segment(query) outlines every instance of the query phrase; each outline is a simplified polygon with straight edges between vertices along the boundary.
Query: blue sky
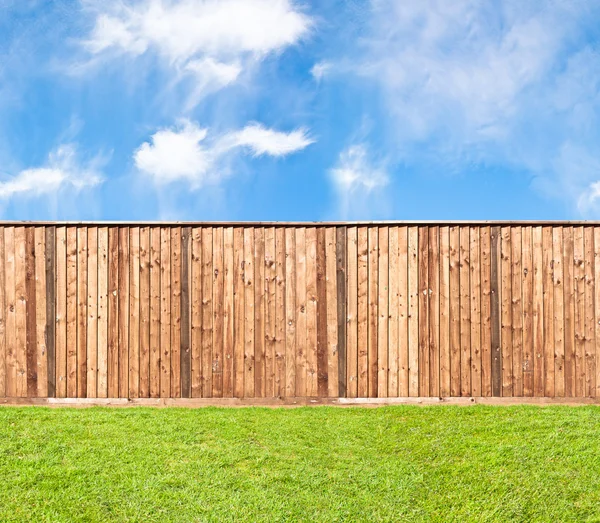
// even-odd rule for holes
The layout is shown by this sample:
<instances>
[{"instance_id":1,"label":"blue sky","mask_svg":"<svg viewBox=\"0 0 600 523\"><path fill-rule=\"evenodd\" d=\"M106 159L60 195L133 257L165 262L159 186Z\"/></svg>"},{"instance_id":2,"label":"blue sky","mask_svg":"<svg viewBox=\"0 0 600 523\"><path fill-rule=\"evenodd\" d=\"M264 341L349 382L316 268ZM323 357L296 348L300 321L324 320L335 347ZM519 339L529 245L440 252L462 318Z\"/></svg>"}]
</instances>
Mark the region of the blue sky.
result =
<instances>
[{"instance_id":1,"label":"blue sky","mask_svg":"<svg viewBox=\"0 0 600 523\"><path fill-rule=\"evenodd\" d=\"M441 0L323 0L316 2L285 0L0 0L0 210L3 219L60 220L247 220L502 219L600 219L600 2L570 0L523 1Z\"/></svg>"}]
</instances>

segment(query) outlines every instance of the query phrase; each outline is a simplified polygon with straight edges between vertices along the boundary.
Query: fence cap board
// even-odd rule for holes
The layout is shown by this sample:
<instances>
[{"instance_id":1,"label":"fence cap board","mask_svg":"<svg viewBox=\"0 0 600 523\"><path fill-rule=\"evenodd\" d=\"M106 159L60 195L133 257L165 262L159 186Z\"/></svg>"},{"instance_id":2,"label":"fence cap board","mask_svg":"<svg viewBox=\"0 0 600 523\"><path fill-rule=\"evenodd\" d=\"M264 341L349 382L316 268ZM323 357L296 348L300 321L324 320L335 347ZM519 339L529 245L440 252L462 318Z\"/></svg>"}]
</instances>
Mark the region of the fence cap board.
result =
<instances>
[{"instance_id":1,"label":"fence cap board","mask_svg":"<svg viewBox=\"0 0 600 523\"><path fill-rule=\"evenodd\" d=\"M364 221L161 221L157 220L151 221L36 221L0 220L0 226L97 226L101 227L112 226L160 226L164 227L177 226L248 227L316 227L325 226L329 227L342 226L423 226L432 225L439 226L452 225L465 226L595 226L600 226L600 221L596 220L386 220Z\"/></svg>"}]
</instances>

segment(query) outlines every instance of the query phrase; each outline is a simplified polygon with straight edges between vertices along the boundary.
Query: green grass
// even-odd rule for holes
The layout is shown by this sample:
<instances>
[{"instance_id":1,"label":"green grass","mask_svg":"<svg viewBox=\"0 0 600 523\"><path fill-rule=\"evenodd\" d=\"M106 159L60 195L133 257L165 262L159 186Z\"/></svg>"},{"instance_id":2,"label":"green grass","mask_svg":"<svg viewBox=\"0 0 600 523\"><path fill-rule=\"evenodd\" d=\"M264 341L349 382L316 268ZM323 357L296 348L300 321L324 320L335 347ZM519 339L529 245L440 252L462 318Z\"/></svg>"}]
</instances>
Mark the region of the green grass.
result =
<instances>
[{"instance_id":1,"label":"green grass","mask_svg":"<svg viewBox=\"0 0 600 523\"><path fill-rule=\"evenodd\" d=\"M0 408L0 521L430 521L600 521L600 409L595 407L435 407L392 407L371 409L318 407L293 409L154 409L148 408L114 409L98 408L82 409Z\"/></svg>"}]
</instances>

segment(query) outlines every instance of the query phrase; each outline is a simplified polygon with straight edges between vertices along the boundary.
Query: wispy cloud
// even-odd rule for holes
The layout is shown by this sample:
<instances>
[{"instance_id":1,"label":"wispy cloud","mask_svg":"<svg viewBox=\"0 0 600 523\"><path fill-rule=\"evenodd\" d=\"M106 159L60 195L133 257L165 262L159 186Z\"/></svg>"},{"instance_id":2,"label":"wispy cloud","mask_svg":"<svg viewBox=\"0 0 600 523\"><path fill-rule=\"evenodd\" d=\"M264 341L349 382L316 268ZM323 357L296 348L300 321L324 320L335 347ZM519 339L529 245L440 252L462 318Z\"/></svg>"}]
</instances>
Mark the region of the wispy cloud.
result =
<instances>
[{"instance_id":1,"label":"wispy cloud","mask_svg":"<svg viewBox=\"0 0 600 523\"><path fill-rule=\"evenodd\" d=\"M97 186L104 180L100 170L103 161L98 157L87 163L78 162L75 145L69 144L60 146L50 153L47 164L43 166L23 170L13 177L0 182L0 199L8 200L14 197L33 198L48 195L55 195L60 189L71 189L76 191Z\"/></svg>"},{"instance_id":2,"label":"wispy cloud","mask_svg":"<svg viewBox=\"0 0 600 523\"><path fill-rule=\"evenodd\" d=\"M369 151L366 144L357 144L349 147L340 153L336 166L330 170L330 177L333 184L338 202L338 213L340 218L346 219L359 216L367 216L380 213L384 198L379 190L388 185L389 181L387 170L383 162L376 163L370 158Z\"/></svg>"},{"instance_id":3,"label":"wispy cloud","mask_svg":"<svg viewBox=\"0 0 600 523\"><path fill-rule=\"evenodd\" d=\"M208 129L199 127L196 123L183 119L177 127L161 129L151 136L150 141L142 144L134 153L134 163L139 170L152 178L155 183L162 185L178 181L185 181L194 189L209 183L216 183L230 174L223 164L225 157L233 153L235 149L243 150L247 149L255 156L267 155L276 157L283 156L302 150L314 141L301 129L287 133L265 128L258 124L252 124L238 131L234 131L210 137Z\"/></svg>"},{"instance_id":4,"label":"wispy cloud","mask_svg":"<svg viewBox=\"0 0 600 523\"><path fill-rule=\"evenodd\" d=\"M600 137L598 105L600 94L600 72L592 64L600 63L600 56L589 41L580 36L599 9L586 0L567 2L523 2L511 1L495 4L470 0L447 2L432 0L398 2L393 0L371 0L371 17L356 60L342 59L344 67L380 86L386 110L386 128L393 128L392 142L396 158L413 165L436 164L446 172L459 172L477 165L492 165L520 171L535 180L534 185L567 200L570 206L576 208L579 195L598 175L591 170L574 174L560 158L574 147L600 160L596 145Z\"/></svg>"},{"instance_id":5,"label":"wispy cloud","mask_svg":"<svg viewBox=\"0 0 600 523\"><path fill-rule=\"evenodd\" d=\"M328 74L329 74L332 68L332 64L326 61L322 61L314 64L310 71L311 74L318 83Z\"/></svg>"}]
</instances>

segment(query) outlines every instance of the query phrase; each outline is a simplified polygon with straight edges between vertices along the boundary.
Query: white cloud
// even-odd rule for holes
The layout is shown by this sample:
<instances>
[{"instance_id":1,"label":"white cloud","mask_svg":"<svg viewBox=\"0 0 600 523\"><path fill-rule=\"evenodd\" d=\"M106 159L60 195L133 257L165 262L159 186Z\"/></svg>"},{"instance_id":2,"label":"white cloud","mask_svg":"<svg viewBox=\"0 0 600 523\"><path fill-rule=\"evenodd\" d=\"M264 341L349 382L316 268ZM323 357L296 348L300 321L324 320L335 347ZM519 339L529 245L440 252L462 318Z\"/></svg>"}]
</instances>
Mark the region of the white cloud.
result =
<instances>
[{"instance_id":1,"label":"white cloud","mask_svg":"<svg viewBox=\"0 0 600 523\"><path fill-rule=\"evenodd\" d=\"M349 147L340 153L337 165L329 171L338 200L340 218L346 219L354 215L370 215L379 209L368 207L380 205L382 201L377 189L381 189L389 184L389 178L384 163L375 163L370 159L368 149L365 144L357 144Z\"/></svg>"},{"instance_id":2,"label":"white cloud","mask_svg":"<svg viewBox=\"0 0 600 523\"><path fill-rule=\"evenodd\" d=\"M213 92L234 82L248 61L260 60L270 54L278 52L298 42L308 34L313 23L310 17L304 13L290 0L143 0L136 3L92 0L87 0L87 4L95 16L95 25L90 35L83 43L84 48L94 56L128 55L135 58L151 51L163 58L173 69L178 79L184 71L196 73L198 83L193 87L189 103L197 102L204 93Z\"/></svg>"},{"instance_id":3,"label":"white cloud","mask_svg":"<svg viewBox=\"0 0 600 523\"><path fill-rule=\"evenodd\" d=\"M142 144L134 153L134 161L137 168L152 178L154 182L160 185L185 180L193 189L209 183L215 183L228 175L228 171L223 165L223 161L237 149L249 148L255 156L265 155L274 156L283 156L303 149L313 142L302 129L287 133L271 130L256 124L251 125L239 131L234 131L210 138L207 129L200 128L197 124L188 120L183 120L177 128L161 129L151 136L151 140Z\"/></svg>"},{"instance_id":4,"label":"white cloud","mask_svg":"<svg viewBox=\"0 0 600 523\"><path fill-rule=\"evenodd\" d=\"M310 71L315 80L319 82L328 74L329 74L332 68L332 64L330 62L322 61L314 64Z\"/></svg>"},{"instance_id":5,"label":"white cloud","mask_svg":"<svg viewBox=\"0 0 600 523\"><path fill-rule=\"evenodd\" d=\"M19 196L28 198L54 194L58 191L65 188L71 188L77 191L86 188L93 187L100 184L103 179L99 169L100 160L96 159L86 165L78 164L76 156L76 148L72 145L62 145L50 154L47 165L42 167L26 169L21 171L15 176L5 181L0 182L0 199L7 200L15 196Z\"/></svg>"}]
</instances>

